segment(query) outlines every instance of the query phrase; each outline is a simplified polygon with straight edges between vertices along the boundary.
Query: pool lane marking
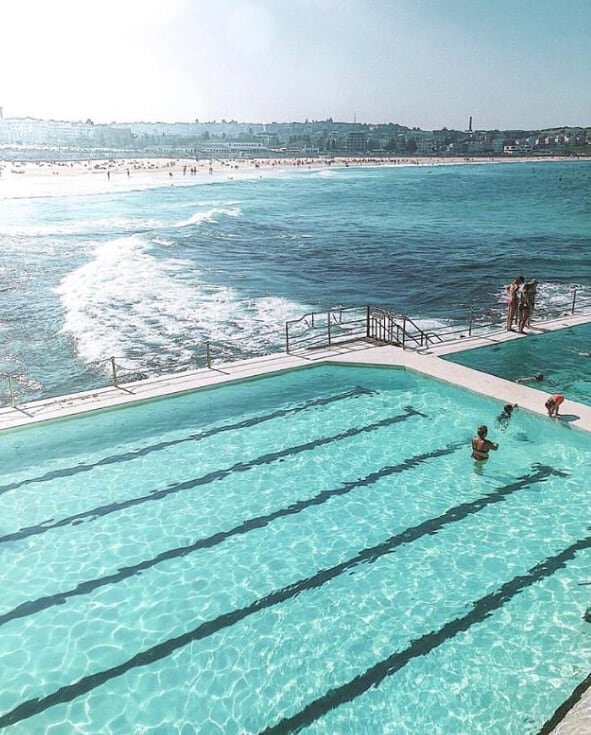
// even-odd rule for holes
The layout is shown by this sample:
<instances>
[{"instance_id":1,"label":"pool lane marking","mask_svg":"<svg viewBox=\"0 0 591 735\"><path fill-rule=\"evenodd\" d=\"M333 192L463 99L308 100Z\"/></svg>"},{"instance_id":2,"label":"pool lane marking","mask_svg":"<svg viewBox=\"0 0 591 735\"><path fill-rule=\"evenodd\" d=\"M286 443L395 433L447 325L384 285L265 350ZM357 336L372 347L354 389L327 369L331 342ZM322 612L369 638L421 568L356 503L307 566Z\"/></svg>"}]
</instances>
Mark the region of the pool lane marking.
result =
<instances>
[{"instance_id":1,"label":"pool lane marking","mask_svg":"<svg viewBox=\"0 0 591 735\"><path fill-rule=\"evenodd\" d=\"M256 613L282 603L308 590L320 587L327 582L361 563L372 563L385 554L390 553L397 547L438 531L446 525L456 522L522 488L544 480L553 475L562 476L566 474L547 466L537 465L535 472L474 501L461 504L450 509L441 516L408 529L380 544L366 549L350 559L275 591L264 597L256 600L249 605L218 616L185 633L157 644L136 654L132 658L108 669L85 676L74 683L63 686L48 695L28 700L0 716L0 728L11 725L36 715L58 704L72 701L111 680L127 673L132 669L149 665L168 656L191 643L203 639L235 624ZM556 557L549 557L534 568L548 569L553 559L564 556L569 549L577 550L591 545L591 536L583 540L587 546L578 546L583 542L579 541ZM501 603L510 598L501 594ZM425 655L427 651L412 654ZM290 730L277 730L277 732L290 732ZM371 683L365 689L377 684L379 680L375 684ZM433 634L418 639L421 641ZM500 493L500 499L494 496ZM343 687L331 691L340 691ZM304 711L309 711L310 704Z\"/></svg>"},{"instance_id":2,"label":"pool lane marking","mask_svg":"<svg viewBox=\"0 0 591 735\"><path fill-rule=\"evenodd\" d=\"M355 699L370 689L378 686L388 677L396 673L414 658L427 655L444 643L450 640L460 633L465 632L474 625L482 622L493 613L528 587L552 575L574 558L577 552L591 548L591 535L572 544L556 555L545 559L529 569L525 574L517 576L505 583L495 591L473 602L472 608L466 615L453 619L438 629L413 640L406 649L392 654L345 684L329 690L323 695L310 703L294 715L282 719L278 723L263 730L259 735L284 735L298 732L340 706Z\"/></svg>"},{"instance_id":3,"label":"pool lane marking","mask_svg":"<svg viewBox=\"0 0 591 735\"><path fill-rule=\"evenodd\" d=\"M199 441L224 432L248 428L267 421L302 412L314 407L327 405L337 401L368 395L373 395L376 391L365 388L361 386L357 386L348 391L331 396L311 400L295 407L275 410L271 413L253 417L231 424L224 425L192 434L186 437L153 444L140 449L104 458L92 464L82 464L49 472L44 475L0 486L0 495L29 484L46 482L55 479L72 476L84 472L88 472L98 467L128 461L189 441Z\"/></svg>"},{"instance_id":4,"label":"pool lane marking","mask_svg":"<svg viewBox=\"0 0 591 735\"><path fill-rule=\"evenodd\" d=\"M307 500L299 500L290 505L267 514L251 518L229 530L218 532L208 537L200 539L189 545L167 550L150 559L144 560L134 565L121 568L115 573L80 583L73 589L24 602L12 610L0 615L0 626L13 620L31 615L56 605L63 604L70 598L87 594L101 587L117 583L166 561L186 556L196 551L213 547L234 536L245 534L250 531L263 528L279 518L297 514L308 508L324 504L332 498L344 495L358 488L371 485L385 477L411 469L430 459L450 454L462 447L466 447L466 442L457 442L440 449L408 458L398 465L384 467L358 480L344 483L336 488L323 491Z\"/></svg>"},{"instance_id":5,"label":"pool lane marking","mask_svg":"<svg viewBox=\"0 0 591 735\"><path fill-rule=\"evenodd\" d=\"M356 436L363 433L368 433L406 420L414 416L426 416L407 405L404 414L398 414L365 426L352 428L338 434L262 455L248 462L239 462L228 468L212 471L203 476L180 483L176 483L158 491L152 491L148 494L101 506L66 517L56 521L49 519L30 527L26 527L0 537L0 544L40 535L48 531L72 524L76 525L86 519L90 521L103 516L151 501L155 501L182 491L205 485L224 478L235 472L243 472L257 466L268 464L280 459L315 449L321 446Z\"/></svg>"},{"instance_id":6,"label":"pool lane marking","mask_svg":"<svg viewBox=\"0 0 591 735\"><path fill-rule=\"evenodd\" d=\"M571 710L582 698L591 686L591 672L584 680L577 685L566 700L562 702L560 706L556 709L552 715L544 724L537 735L550 735L565 718ZM574 733L576 731L570 730Z\"/></svg>"}]
</instances>

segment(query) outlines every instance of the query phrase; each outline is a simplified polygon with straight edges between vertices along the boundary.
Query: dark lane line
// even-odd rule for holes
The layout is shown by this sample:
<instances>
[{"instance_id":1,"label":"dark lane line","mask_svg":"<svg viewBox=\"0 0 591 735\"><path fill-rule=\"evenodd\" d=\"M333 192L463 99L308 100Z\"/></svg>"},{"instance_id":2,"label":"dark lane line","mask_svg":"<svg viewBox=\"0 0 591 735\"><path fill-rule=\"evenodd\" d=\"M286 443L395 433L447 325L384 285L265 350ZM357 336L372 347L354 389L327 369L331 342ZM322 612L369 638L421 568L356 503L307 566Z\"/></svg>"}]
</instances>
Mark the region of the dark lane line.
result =
<instances>
[{"instance_id":1,"label":"dark lane line","mask_svg":"<svg viewBox=\"0 0 591 735\"><path fill-rule=\"evenodd\" d=\"M530 586L550 576L574 558L577 552L591 548L591 537L588 536L576 542L556 555L545 559L530 569L524 574L513 578L495 591L473 602L472 608L466 615L454 619L443 625L440 629L426 634L415 640L405 649L390 656L343 685L330 690L322 696L310 703L299 712L262 731L259 735L285 735L298 732L343 704L352 701L370 689L380 685L384 679L396 673L414 658L427 655L439 646L455 637L459 633L467 631L470 627L483 621L507 602Z\"/></svg>"},{"instance_id":2,"label":"dark lane line","mask_svg":"<svg viewBox=\"0 0 591 735\"><path fill-rule=\"evenodd\" d=\"M367 433L404 421L413 416L425 416L409 406L404 409L405 413L386 418L374 423L361 427L352 428L333 436L318 439L261 456L247 463L239 462L228 468L213 471L203 476L180 483L173 484L159 491L152 491L148 494L123 501L111 503L72 515L57 521L49 519L38 524L0 537L0 544L39 535L53 529L79 523L86 519L91 521L103 516L151 501L155 501L182 491L211 483L224 478L233 473L246 471L254 467L270 463L306 451L310 451L327 444L356 436L363 433Z\"/></svg>"},{"instance_id":3,"label":"dark lane line","mask_svg":"<svg viewBox=\"0 0 591 735\"><path fill-rule=\"evenodd\" d=\"M551 475L566 476L561 472L547 466L536 465L537 469L531 474L474 501L451 508L438 518L428 520L399 534L376 546L368 548L346 561L287 586L253 602L248 606L225 613L212 620L201 624L192 630L162 642L136 654L131 658L113 667L84 677L72 684L66 685L46 696L25 701L0 717L0 727L7 726L36 715L58 704L72 701L109 681L122 675L135 668L142 667L167 657L177 650L195 641L203 639L233 625L258 612L289 600L304 591L320 587L330 580L362 563L374 562L381 556L391 552L397 547L415 540L422 536L435 533L445 526L458 521L524 487L544 480ZM587 540L591 545L591 536Z\"/></svg>"},{"instance_id":4,"label":"dark lane line","mask_svg":"<svg viewBox=\"0 0 591 735\"><path fill-rule=\"evenodd\" d=\"M569 696L555 711L552 715L543 725L537 735L551 735L558 726L566 717L574 706L581 700L591 686L591 672L585 679L576 686ZM583 735L582 730L579 735Z\"/></svg>"},{"instance_id":5,"label":"dark lane line","mask_svg":"<svg viewBox=\"0 0 591 735\"><path fill-rule=\"evenodd\" d=\"M345 399L374 394L375 391L358 386L346 392L332 396L314 399L292 408L280 409L268 414L251 418L238 422L217 427L192 434L186 437L150 445L144 448L104 458L92 464L82 464L49 472L41 476L0 486L0 494L34 483L40 483L52 480L71 476L84 472L89 472L97 467L130 461L156 451L160 451L179 444L190 441L199 441L224 432L248 428L273 419L295 414L317 406L321 406Z\"/></svg>"},{"instance_id":6,"label":"dark lane line","mask_svg":"<svg viewBox=\"0 0 591 735\"><path fill-rule=\"evenodd\" d=\"M267 514L251 518L229 530L218 532L206 538L200 539L189 545L167 550L150 559L144 560L132 566L120 568L117 572L98 578L82 582L73 589L24 602L12 610L0 615L0 626L12 620L28 616L49 608L55 605L63 604L70 598L87 594L101 587L117 583L166 561L186 556L198 550L213 547L234 536L245 534L252 530L263 528L279 518L297 514L313 506L322 505L333 497L342 496L358 488L371 485L385 477L414 468L429 459L447 455L466 445L465 442L457 442L442 449L436 450L409 458L397 465L384 467L356 481L344 483L336 488L324 491L306 500L299 500L290 505Z\"/></svg>"}]
</instances>

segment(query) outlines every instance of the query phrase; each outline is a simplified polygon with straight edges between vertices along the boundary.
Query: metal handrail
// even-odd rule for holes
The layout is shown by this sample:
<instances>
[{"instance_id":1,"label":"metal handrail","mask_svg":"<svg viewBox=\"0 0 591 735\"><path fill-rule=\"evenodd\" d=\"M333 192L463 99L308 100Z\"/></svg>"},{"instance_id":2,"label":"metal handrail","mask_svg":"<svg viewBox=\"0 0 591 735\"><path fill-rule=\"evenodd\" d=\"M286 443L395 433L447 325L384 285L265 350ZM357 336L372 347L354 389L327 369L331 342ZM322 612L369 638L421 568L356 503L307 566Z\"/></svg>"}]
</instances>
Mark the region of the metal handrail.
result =
<instances>
[{"instance_id":1,"label":"metal handrail","mask_svg":"<svg viewBox=\"0 0 591 735\"><path fill-rule=\"evenodd\" d=\"M325 344L332 345L336 338L342 337L343 333L347 332L349 340L355 336L361 338L365 336L366 324L366 312L367 306L351 305L347 306L337 305L330 308L323 312L311 312L298 319L286 321L285 326L285 350L288 354L294 349L303 347L305 343ZM304 332L296 333L297 325L306 327ZM351 313L354 317L348 318ZM355 330L359 332L357 336Z\"/></svg>"},{"instance_id":2,"label":"metal handrail","mask_svg":"<svg viewBox=\"0 0 591 735\"><path fill-rule=\"evenodd\" d=\"M402 335L403 339L402 346L405 347L407 337L422 347L423 346L430 343L430 340L426 332L419 327L411 318L406 315L403 315ZM407 330L407 324L410 324L420 336L420 342L415 335Z\"/></svg>"},{"instance_id":3,"label":"metal handrail","mask_svg":"<svg viewBox=\"0 0 591 735\"><path fill-rule=\"evenodd\" d=\"M308 313L299 319L286 322L286 352L290 352L297 340L297 347L305 347L308 342L316 341L329 346L336 342L332 324L338 323L340 327L346 326L353 333L353 327L358 320L343 321L343 313L364 309L366 325L365 335L360 335L383 342L397 344L405 348L409 342L421 347L427 346L436 341L440 343L459 337L461 338L501 327L500 319L496 321L477 322L474 308L470 308L466 324L454 324L435 330L424 330L412 318L405 314L395 314L384 308L371 305L359 306L342 306L328 308L326 315L326 326L318 324L319 319L324 316L323 312ZM591 307L591 297L581 297L576 286L568 303L556 304L556 308L567 307L570 314ZM316 335L293 334L293 327L306 322L311 331L316 331ZM326 341L323 333L326 329Z\"/></svg>"},{"instance_id":4,"label":"metal handrail","mask_svg":"<svg viewBox=\"0 0 591 735\"><path fill-rule=\"evenodd\" d=\"M436 330L424 330L408 315L394 313L385 308L364 304L366 305L334 306L324 312L311 312L285 323L285 345L287 354L296 347L306 350L357 340L369 340L406 347L409 342L421 348L436 342L442 342L501 327L500 320L481 322L476 321L474 310L470 309L467 320L462 324L460 319L455 318L455 323ZM119 388L125 377L140 380L148 377L142 372L126 371L120 362L146 362L145 357L126 356L122 357L113 356L92 364L96 367L107 366L111 374L111 384ZM537 316L543 314L545 319L556 318L559 314L582 312L591 308L591 296L581 296L580 287L574 287L568 302L555 304L553 308L536 309ZM6 381L10 406L16 409L18 396L15 387L23 376L16 373L0 372L0 377ZM204 359L207 369L211 369L214 362L212 344L209 340L201 343L205 352ZM235 342L217 342L216 346L228 344L230 353L240 354L240 344ZM200 359L195 350L195 368L200 369ZM221 353L221 359L227 361L228 349ZM298 325L302 327L300 334L293 334Z\"/></svg>"},{"instance_id":5,"label":"metal handrail","mask_svg":"<svg viewBox=\"0 0 591 735\"><path fill-rule=\"evenodd\" d=\"M405 348L407 343L411 342L422 347L428 345L435 339L441 340L438 335L426 332L411 318L404 314L395 314L384 308L366 304L362 306L356 305L331 307L325 312L317 312L309 313L299 319L286 322L285 332L286 338L286 353L292 352L294 347L305 348L312 343L331 346L336 340L336 336L341 337L345 334L349 340L353 337L373 339L383 343L396 344ZM308 329L302 333L294 334L294 329L299 325L305 325ZM334 324L338 326L338 334L335 334ZM355 316L351 318L346 317L353 312Z\"/></svg>"}]
</instances>

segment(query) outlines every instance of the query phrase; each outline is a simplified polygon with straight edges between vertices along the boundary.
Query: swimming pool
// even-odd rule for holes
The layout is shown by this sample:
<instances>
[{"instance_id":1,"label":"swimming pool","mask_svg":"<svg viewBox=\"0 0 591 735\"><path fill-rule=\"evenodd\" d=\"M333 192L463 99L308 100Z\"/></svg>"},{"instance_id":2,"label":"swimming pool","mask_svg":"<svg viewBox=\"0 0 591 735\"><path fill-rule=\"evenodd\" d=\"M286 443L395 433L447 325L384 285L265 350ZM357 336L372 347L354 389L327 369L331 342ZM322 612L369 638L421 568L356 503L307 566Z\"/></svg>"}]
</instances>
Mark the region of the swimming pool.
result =
<instances>
[{"instance_id":1,"label":"swimming pool","mask_svg":"<svg viewBox=\"0 0 591 735\"><path fill-rule=\"evenodd\" d=\"M529 334L524 338L446 355L444 359L504 378L512 380L541 373L545 376L543 381L528 383L533 386L550 393L561 392L571 399L591 406L591 323L576 326L538 334Z\"/></svg>"},{"instance_id":2,"label":"swimming pool","mask_svg":"<svg viewBox=\"0 0 591 735\"><path fill-rule=\"evenodd\" d=\"M588 435L519 411L503 433L494 425L499 403L414 373L395 369L316 365L311 368L3 434L0 449L0 547L3 553L0 653L0 727L5 733L215 734L307 732L316 734L423 733L536 733L591 669L591 627L581 619L591 600L588 586L591 538L585 513L591 445ZM486 421L502 447L477 471L467 446L476 425Z\"/></svg>"}]
</instances>

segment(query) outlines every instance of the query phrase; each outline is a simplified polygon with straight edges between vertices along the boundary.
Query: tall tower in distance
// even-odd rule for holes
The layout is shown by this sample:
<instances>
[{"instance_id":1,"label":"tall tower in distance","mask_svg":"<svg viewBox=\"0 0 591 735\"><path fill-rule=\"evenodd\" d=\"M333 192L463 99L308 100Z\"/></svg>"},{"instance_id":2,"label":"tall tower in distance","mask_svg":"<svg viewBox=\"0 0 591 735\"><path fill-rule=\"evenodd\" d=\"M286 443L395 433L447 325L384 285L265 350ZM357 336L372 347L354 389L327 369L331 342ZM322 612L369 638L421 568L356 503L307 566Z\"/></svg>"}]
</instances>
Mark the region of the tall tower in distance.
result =
<instances>
[{"instance_id":1,"label":"tall tower in distance","mask_svg":"<svg viewBox=\"0 0 591 735\"><path fill-rule=\"evenodd\" d=\"M3 108L4 107L0 106L0 119L3 119Z\"/></svg>"},{"instance_id":2,"label":"tall tower in distance","mask_svg":"<svg viewBox=\"0 0 591 735\"><path fill-rule=\"evenodd\" d=\"M470 116L469 119L469 127L468 129L471 134L472 130L472 116Z\"/></svg>"}]
</instances>

